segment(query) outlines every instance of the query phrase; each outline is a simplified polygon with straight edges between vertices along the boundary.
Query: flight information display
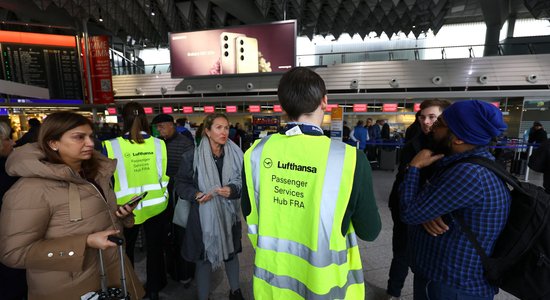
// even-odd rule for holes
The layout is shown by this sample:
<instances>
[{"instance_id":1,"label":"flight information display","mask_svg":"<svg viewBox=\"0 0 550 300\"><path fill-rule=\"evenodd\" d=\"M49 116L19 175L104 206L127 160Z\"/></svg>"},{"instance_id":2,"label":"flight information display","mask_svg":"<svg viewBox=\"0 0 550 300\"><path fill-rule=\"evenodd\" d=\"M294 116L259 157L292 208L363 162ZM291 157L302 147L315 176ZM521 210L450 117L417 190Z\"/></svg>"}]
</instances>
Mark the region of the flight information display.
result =
<instances>
[{"instance_id":1,"label":"flight information display","mask_svg":"<svg viewBox=\"0 0 550 300\"><path fill-rule=\"evenodd\" d=\"M50 98L65 99L82 99L82 91L80 71L76 48L58 48L33 45L1 44L4 70L3 74L5 80L11 81L34 86L46 88L50 89Z\"/></svg>"},{"instance_id":2,"label":"flight information display","mask_svg":"<svg viewBox=\"0 0 550 300\"><path fill-rule=\"evenodd\" d=\"M5 80L49 89L50 99L83 99L83 91L78 52L76 46L76 39L72 36L66 36L0 31L0 44L2 68L0 77Z\"/></svg>"}]
</instances>

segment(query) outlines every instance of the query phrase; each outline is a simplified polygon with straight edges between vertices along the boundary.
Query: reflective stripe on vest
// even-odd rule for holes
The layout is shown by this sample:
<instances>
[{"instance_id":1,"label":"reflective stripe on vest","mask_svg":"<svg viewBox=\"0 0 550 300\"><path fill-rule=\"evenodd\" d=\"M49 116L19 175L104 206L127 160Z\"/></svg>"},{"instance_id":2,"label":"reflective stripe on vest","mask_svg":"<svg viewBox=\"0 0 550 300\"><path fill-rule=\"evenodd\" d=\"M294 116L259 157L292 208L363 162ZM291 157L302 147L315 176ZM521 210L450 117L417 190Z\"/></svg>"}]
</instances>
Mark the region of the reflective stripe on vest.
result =
<instances>
[{"instance_id":1,"label":"reflective stripe on vest","mask_svg":"<svg viewBox=\"0 0 550 300\"><path fill-rule=\"evenodd\" d=\"M254 189L254 197L256 206L257 224L248 224L248 234L257 235L257 248L274 251L278 253L286 253L304 259L313 267L322 268L332 265L341 265L348 264L348 253L352 247L357 247L357 238L353 230L345 236L346 249L335 251L330 249L330 244L334 221L334 212L336 208L340 188L346 149L346 145L340 142L331 141L330 144L322 190L321 202L319 206L319 218L317 246L317 251L313 251L307 246L295 241L267 236L259 235L258 224L260 224L260 168L263 149L270 136L259 141L250 154L250 164L252 185ZM306 299L345 298L348 286L355 284L363 284L363 275L362 270L348 270L347 275L348 280L343 287L334 287L326 294L320 295L308 289L305 283L288 276L278 276L266 270L256 266L255 277L263 280L273 287L291 290Z\"/></svg>"},{"instance_id":2,"label":"reflective stripe on vest","mask_svg":"<svg viewBox=\"0 0 550 300\"><path fill-rule=\"evenodd\" d=\"M118 183L121 190L115 192L117 199L132 195L140 194L145 191L152 191L167 187L169 181L163 181L162 168L162 145L159 139L153 139L156 155L155 155L157 171L159 178L159 183L151 184L135 187L128 187L128 177L127 175L120 143L119 139L114 139L109 141L112 147L113 155L117 160ZM166 190L164 197L154 198L140 201L135 209L138 210L144 207L151 206L164 202L167 198L167 192Z\"/></svg>"},{"instance_id":3,"label":"reflective stripe on vest","mask_svg":"<svg viewBox=\"0 0 550 300\"><path fill-rule=\"evenodd\" d=\"M307 288L307 286L301 282L293 278L286 276L279 276L259 267L255 267L253 275L264 280L271 285L279 288L292 290L305 299L323 300L328 299L344 299L346 296L347 289L350 285L357 284L362 284L364 280L362 270L349 270L346 284L342 287L333 287L328 293L321 295L315 293Z\"/></svg>"}]
</instances>

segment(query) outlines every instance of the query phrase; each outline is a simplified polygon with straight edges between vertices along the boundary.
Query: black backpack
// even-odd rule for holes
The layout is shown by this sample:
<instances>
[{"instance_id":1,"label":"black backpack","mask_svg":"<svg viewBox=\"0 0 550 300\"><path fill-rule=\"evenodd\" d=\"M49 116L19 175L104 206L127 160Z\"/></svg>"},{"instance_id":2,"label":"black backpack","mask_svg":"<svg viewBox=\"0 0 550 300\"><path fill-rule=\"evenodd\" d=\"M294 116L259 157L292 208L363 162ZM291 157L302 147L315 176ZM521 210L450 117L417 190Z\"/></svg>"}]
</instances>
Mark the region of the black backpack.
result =
<instances>
[{"instance_id":1,"label":"black backpack","mask_svg":"<svg viewBox=\"0 0 550 300\"><path fill-rule=\"evenodd\" d=\"M484 267L486 279L492 284L521 299L550 299L550 225L549 221L550 215L550 196L543 188L530 183L521 182L494 161L483 157L469 157L457 161L451 164L466 163L474 163L485 167L490 170L512 187L510 212L506 225L497 240L492 255L488 257L471 230L465 223L462 216L453 215L480 256Z\"/></svg>"}]
</instances>

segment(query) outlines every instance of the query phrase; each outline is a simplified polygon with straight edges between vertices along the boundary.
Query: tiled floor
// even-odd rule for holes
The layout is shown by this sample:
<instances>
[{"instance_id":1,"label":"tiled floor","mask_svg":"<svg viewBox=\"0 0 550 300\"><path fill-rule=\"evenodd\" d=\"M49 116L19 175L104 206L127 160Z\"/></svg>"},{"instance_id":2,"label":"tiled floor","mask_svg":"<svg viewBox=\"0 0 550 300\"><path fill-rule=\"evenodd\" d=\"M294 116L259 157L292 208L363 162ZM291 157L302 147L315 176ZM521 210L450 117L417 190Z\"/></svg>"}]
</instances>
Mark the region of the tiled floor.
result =
<instances>
[{"instance_id":1,"label":"tiled floor","mask_svg":"<svg viewBox=\"0 0 550 300\"><path fill-rule=\"evenodd\" d=\"M394 174L390 171L373 171L374 188L382 223L382 230L378 238L373 242L366 242L360 241L360 246L363 263L366 285L366 299L373 300L380 300L385 299L385 291L392 254L391 248L392 222L387 203L388 196L394 179ZM241 270L240 283L245 299L253 299L251 283L254 254L250 242L244 233L243 238L243 252L239 255ZM181 283L170 280L167 287L160 294L162 300L177 299L196 299L196 287L195 282L186 290ZM211 299L228 299L229 288L225 273L223 269L215 272L212 277L211 292ZM141 279L145 281L145 258L143 253L136 253L136 268ZM408 275L401 299L412 300L412 276ZM542 176L538 173L530 172L529 181L542 185ZM494 299L501 300L518 299L501 291Z\"/></svg>"}]
</instances>

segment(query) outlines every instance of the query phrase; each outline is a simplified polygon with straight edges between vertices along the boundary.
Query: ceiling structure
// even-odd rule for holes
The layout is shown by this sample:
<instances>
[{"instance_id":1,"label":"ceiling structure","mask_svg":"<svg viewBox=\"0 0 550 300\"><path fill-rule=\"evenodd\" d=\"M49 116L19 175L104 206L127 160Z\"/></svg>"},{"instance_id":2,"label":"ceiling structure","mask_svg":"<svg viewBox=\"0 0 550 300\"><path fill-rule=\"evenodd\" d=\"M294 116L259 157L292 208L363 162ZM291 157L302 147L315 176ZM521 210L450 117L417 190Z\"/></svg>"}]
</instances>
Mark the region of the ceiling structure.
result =
<instances>
[{"instance_id":1,"label":"ceiling structure","mask_svg":"<svg viewBox=\"0 0 550 300\"><path fill-rule=\"evenodd\" d=\"M374 31L378 35L384 33L390 37L400 32L407 34L412 33L417 37L422 33L431 30L436 34L444 24L475 22L483 21L500 27L508 17L550 19L550 1L546 0L349 0L1 0L0 7L0 29L13 30L14 25L18 31L25 23L46 25L43 30L55 33L68 27L78 32L86 28L92 34L106 34L119 38L118 41L137 44L143 46L166 46L168 42L168 33L220 28L224 27L294 19L298 19L298 35L312 37L318 34L324 35L331 34L336 37L343 33L358 34L363 37Z\"/></svg>"}]
</instances>

